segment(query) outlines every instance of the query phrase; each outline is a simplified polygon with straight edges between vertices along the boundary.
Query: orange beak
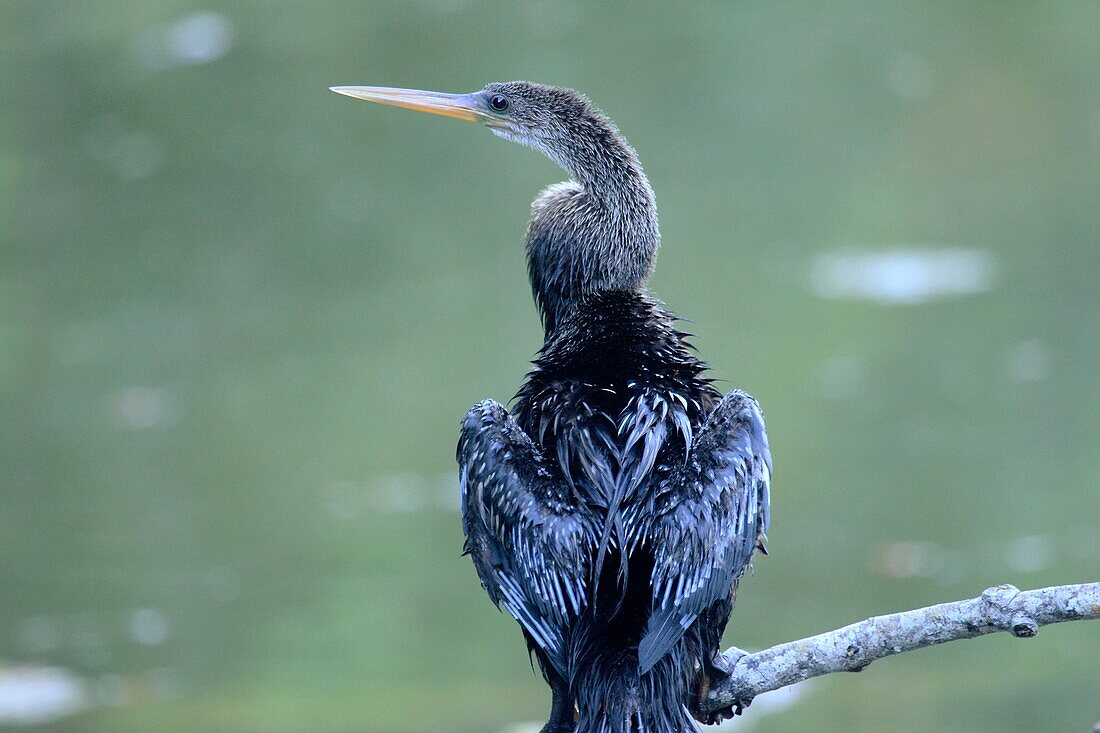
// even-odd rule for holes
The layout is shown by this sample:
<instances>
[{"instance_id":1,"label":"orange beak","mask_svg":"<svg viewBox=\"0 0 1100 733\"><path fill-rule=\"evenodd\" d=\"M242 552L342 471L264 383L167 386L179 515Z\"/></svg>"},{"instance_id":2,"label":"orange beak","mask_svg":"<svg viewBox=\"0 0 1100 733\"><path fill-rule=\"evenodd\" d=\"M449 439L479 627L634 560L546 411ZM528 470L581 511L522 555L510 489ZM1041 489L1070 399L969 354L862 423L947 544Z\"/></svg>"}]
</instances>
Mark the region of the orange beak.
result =
<instances>
[{"instance_id":1,"label":"orange beak","mask_svg":"<svg viewBox=\"0 0 1100 733\"><path fill-rule=\"evenodd\" d=\"M480 98L474 94L453 94L416 90L381 87L343 86L329 88L334 92L347 96L383 104L472 122L491 123L494 119L482 106Z\"/></svg>"}]
</instances>

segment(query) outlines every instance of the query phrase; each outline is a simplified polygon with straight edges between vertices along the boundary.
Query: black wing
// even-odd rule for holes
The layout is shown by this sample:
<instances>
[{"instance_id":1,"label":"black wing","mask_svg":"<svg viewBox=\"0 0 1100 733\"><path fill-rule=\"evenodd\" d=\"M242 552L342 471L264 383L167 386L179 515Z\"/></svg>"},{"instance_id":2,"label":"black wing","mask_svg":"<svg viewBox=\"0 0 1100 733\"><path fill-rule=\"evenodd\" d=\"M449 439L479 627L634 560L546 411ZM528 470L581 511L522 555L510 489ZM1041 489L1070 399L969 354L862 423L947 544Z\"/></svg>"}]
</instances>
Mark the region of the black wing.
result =
<instances>
[{"instance_id":1,"label":"black wing","mask_svg":"<svg viewBox=\"0 0 1100 733\"><path fill-rule=\"evenodd\" d=\"M591 522L585 521L565 482L552 472L535 444L498 402L487 400L476 405L464 418L457 456L460 469L463 526L467 550L491 599L514 617L562 675L566 677L569 657L567 631L589 602L587 586L594 543Z\"/></svg>"},{"instance_id":2,"label":"black wing","mask_svg":"<svg viewBox=\"0 0 1100 733\"><path fill-rule=\"evenodd\" d=\"M763 418L756 400L743 392L736 390L726 395L701 428L685 465L672 474L656 496L655 517L650 534L654 557L652 580L652 608L646 632L639 645L639 669L644 674L675 644L701 613L717 602L729 598L734 584L748 566L755 548L768 527L771 462Z\"/></svg>"}]
</instances>

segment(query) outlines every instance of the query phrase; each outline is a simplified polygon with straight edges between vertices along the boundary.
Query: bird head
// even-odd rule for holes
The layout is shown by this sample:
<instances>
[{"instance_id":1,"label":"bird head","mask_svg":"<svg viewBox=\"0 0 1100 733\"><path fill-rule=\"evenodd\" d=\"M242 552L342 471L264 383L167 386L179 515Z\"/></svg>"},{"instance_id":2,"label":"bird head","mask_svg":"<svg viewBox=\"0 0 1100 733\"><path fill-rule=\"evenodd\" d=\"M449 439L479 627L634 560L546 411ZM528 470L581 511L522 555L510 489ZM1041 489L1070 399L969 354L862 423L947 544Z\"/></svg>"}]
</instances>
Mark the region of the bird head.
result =
<instances>
[{"instance_id":1,"label":"bird head","mask_svg":"<svg viewBox=\"0 0 1100 733\"><path fill-rule=\"evenodd\" d=\"M587 141L590 145L615 128L608 119L583 95L575 91L524 81L490 83L480 91L467 94L455 94L383 87L331 87L332 91L354 98L482 124L499 136L538 150L572 173Z\"/></svg>"},{"instance_id":2,"label":"bird head","mask_svg":"<svg viewBox=\"0 0 1100 733\"><path fill-rule=\"evenodd\" d=\"M555 328L567 311L585 294L607 290L630 291L641 289L652 271L660 240L653 192L634 151L621 136L612 122L579 92L523 81L490 84L476 93L454 94L380 87L332 87L333 91L347 96L481 124L499 136L540 151L568 172L574 181L547 187L534 202L526 239L529 277L548 334Z\"/></svg>"}]
</instances>

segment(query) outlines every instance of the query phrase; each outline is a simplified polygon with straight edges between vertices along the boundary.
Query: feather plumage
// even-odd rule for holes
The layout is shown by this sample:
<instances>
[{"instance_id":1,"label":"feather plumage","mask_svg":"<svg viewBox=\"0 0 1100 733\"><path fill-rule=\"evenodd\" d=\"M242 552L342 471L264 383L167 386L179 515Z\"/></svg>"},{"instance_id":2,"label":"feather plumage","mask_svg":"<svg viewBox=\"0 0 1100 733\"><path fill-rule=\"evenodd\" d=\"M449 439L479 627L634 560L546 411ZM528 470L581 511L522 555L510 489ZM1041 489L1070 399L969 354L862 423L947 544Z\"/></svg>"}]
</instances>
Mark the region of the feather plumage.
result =
<instances>
[{"instance_id":1,"label":"feather plumage","mask_svg":"<svg viewBox=\"0 0 1100 733\"><path fill-rule=\"evenodd\" d=\"M535 201L526 240L529 277L545 330L545 343L516 398L512 418L497 403L481 402L465 418L459 450L467 547L490 598L517 619L554 694L553 712L543 733L689 733L697 700L720 670L712 663L733 604L736 587L768 525L770 460L762 418L754 400L739 391L721 398L672 316L644 291L660 242L653 192L634 152L610 121L578 93L522 82L488 85L482 94L507 97L512 107L492 124L495 133L540 150L570 173L572 180L546 188Z\"/></svg>"},{"instance_id":2,"label":"feather plumage","mask_svg":"<svg viewBox=\"0 0 1100 733\"><path fill-rule=\"evenodd\" d=\"M591 549L593 545L592 522L544 461L536 446L499 404L488 399L472 408L464 421L457 455L460 467L461 505L466 548L491 599L515 617L561 676L568 675L567 636L574 621L588 606Z\"/></svg>"},{"instance_id":3,"label":"feather plumage","mask_svg":"<svg viewBox=\"0 0 1100 733\"><path fill-rule=\"evenodd\" d=\"M649 539L654 553L652 609L645 634L639 645L639 668L644 675L679 639L686 630L712 605L729 599L736 582L748 567L759 540L766 533L770 519L770 485L771 459L763 419L756 401L740 390L729 393L708 418L685 465L677 469L654 493Z\"/></svg>"}]
</instances>

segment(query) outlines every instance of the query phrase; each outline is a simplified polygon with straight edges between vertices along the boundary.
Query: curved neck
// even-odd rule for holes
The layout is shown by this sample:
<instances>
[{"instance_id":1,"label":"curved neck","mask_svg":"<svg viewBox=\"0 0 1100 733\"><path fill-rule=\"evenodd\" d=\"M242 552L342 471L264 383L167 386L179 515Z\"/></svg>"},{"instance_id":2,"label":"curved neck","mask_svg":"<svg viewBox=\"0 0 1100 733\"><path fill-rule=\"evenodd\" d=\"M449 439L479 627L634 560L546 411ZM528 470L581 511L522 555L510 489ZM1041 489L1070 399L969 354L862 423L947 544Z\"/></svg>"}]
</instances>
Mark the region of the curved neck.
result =
<instances>
[{"instance_id":1,"label":"curved neck","mask_svg":"<svg viewBox=\"0 0 1100 733\"><path fill-rule=\"evenodd\" d=\"M547 187L535 201L527 237L528 268L532 287L548 339L567 311L585 295L606 291L640 291L652 272L660 242L654 194L634 151L606 119L589 119L561 139L563 144L542 150L569 173L573 180Z\"/></svg>"},{"instance_id":2,"label":"curved neck","mask_svg":"<svg viewBox=\"0 0 1100 733\"><path fill-rule=\"evenodd\" d=\"M567 134L561 135L554 143L543 146L543 152L561 167L592 196L611 204L639 197L644 198L649 206L654 206L653 192L635 151L611 122L602 116L586 118L571 126Z\"/></svg>"}]
</instances>

